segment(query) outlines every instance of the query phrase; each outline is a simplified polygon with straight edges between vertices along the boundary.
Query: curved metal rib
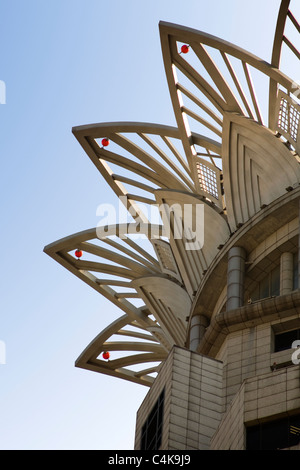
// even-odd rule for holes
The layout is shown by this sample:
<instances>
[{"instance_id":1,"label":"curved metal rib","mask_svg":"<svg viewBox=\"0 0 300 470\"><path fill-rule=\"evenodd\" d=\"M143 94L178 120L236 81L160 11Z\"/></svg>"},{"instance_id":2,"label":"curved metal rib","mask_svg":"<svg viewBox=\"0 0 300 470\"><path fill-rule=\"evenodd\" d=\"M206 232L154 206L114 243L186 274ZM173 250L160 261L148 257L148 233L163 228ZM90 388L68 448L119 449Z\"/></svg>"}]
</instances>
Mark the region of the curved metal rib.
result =
<instances>
[{"instance_id":1,"label":"curved metal rib","mask_svg":"<svg viewBox=\"0 0 300 470\"><path fill-rule=\"evenodd\" d=\"M106 123L83 126L73 128L73 132L79 142L98 170L131 214L134 219L146 223L151 222L149 214L151 211L144 208L156 205L154 194L156 189L173 189L201 195L210 200L214 198L215 205L223 209L223 204L220 185L221 171L211 163L216 158L220 160L221 145L217 142L198 134L193 134L193 139L199 151L197 158L192 164L185 159L178 130L172 127L159 125L127 122L128 123ZM214 193L208 190L207 172L213 173L216 180ZM108 147L102 148L100 142L103 137L107 137L111 143ZM201 163L202 167L200 172L197 166ZM138 203L143 203L143 207Z\"/></svg>"},{"instance_id":2,"label":"curved metal rib","mask_svg":"<svg viewBox=\"0 0 300 470\"><path fill-rule=\"evenodd\" d=\"M264 76L275 83L288 95L300 89L293 81L272 64L262 60L258 57L226 41L199 31L178 25L161 22L160 27L161 42L166 73L174 110L187 159L192 167L197 151L192 136L192 131L200 132L197 127L199 123L206 129L205 133L214 137L217 141L222 138L224 115L230 113L245 116L264 126L269 113L266 103L257 96L254 75L261 88L264 84ZM276 96L274 105L274 98L271 107L272 117L270 127L274 130L276 119L275 113L276 101ZM180 51L180 43L185 43L189 45L189 53L184 55ZM216 57L222 57L218 64ZM264 99L266 93L260 93Z\"/></svg>"},{"instance_id":3,"label":"curved metal rib","mask_svg":"<svg viewBox=\"0 0 300 470\"><path fill-rule=\"evenodd\" d=\"M287 46L291 52L295 55L298 60L300 59L300 53L298 49L292 41L288 39L285 33L287 22L290 21L290 24L295 28L296 32L300 33L300 26L290 9L291 0L282 0L279 12L273 46L271 65L279 70L282 55L283 45ZM271 126L274 127L274 116L276 116L276 105L278 90L278 83L276 80L270 79L269 106L269 121ZM300 93L295 83L295 88L292 92L297 94L300 99Z\"/></svg>"},{"instance_id":4,"label":"curved metal rib","mask_svg":"<svg viewBox=\"0 0 300 470\"><path fill-rule=\"evenodd\" d=\"M162 360L166 358L167 354L166 350L136 322L130 322L126 314L111 324L94 339L81 354L75 362L76 367L85 369L128 380L143 385L151 386ZM102 353L107 351L110 353L110 357L107 361L101 357ZM128 338L128 341L119 341L121 340L108 341L114 337ZM124 353L131 352L138 353L136 354L119 356ZM145 368L144 364L151 366ZM132 341L137 339L142 341Z\"/></svg>"},{"instance_id":5,"label":"curved metal rib","mask_svg":"<svg viewBox=\"0 0 300 470\"><path fill-rule=\"evenodd\" d=\"M60 240L45 247L44 251L63 266L125 312L125 316L104 330L89 346L77 362L80 367L90 368L121 377L127 376L131 380L141 383L149 382L149 378L145 379L143 372L132 371L128 366L152 362L160 362L174 344L185 346L187 323L186 319L190 312L191 300L182 283L172 249L166 241L161 239L164 233L161 226L143 226L135 224L123 224L106 227L99 227L78 233ZM99 359L99 354L108 348L112 351L122 353L108 364ZM143 334L129 332L122 329L127 324L143 330ZM107 341L114 335L125 335L130 341ZM144 240L134 241L131 237L132 233L146 236ZM157 243L164 243L164 252L155 249ZM76 250L81 250L83 254L80 259L76 258ZM155 238L152 245L150 240L154 232ZM137 355L131 352L141 352ZM163 268L167 263L167 269ZM130 351L129 355L124 352Z\"/></svg>"}]
</instances>

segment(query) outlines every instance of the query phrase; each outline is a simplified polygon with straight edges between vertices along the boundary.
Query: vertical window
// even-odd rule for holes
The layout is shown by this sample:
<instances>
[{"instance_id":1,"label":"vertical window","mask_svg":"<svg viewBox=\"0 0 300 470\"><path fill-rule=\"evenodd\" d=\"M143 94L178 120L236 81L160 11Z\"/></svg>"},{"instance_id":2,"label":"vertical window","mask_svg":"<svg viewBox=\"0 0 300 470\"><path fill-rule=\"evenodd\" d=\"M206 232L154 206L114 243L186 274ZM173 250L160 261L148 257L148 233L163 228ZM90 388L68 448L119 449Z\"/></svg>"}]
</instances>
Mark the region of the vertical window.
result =
<instances>
[{"instance_id":1,"label":"vertical window","mask_svg":"<svg viewBox=\"0 0 300 470\"><path fill-rule=\"evenodd\" d=\"M147 419L142 428L141 445L141 450L158 450L161 444L162 436L163 419L164 397L164 389L158 399L156 403L152 409Z\"/></svg>"},{"instance_id":2,"label":"vertical window","mask_svg":"<svg viewBox=\"0 0 300 470\"><path fill-rule=\"evenodd\" d=\"M277 266L265 277L258 283L257 287L252 294L251 298L253 301L273 296L278 296L280 293L280 268L281 267Z\"/></svg>"},{"instance_id":3,"label":"vertical window","mask_svg":"<svg viewBox=\"0 0 300 470\"><path fill-rule=\"evenodd\" d=\"M293 290L299 289L298 288L298 253L295 253L293 257Z\"/></svg>"},{"instance_id":4,"label":"vertical window","mask_svg":"<svg viewBox=\"0 0 300 470\"><path fill-rule=\"evenodd\" d=\"M270 274L270 296L276 296L280 294L280 268L279 266L273 270Z\"/></svg>"}]
</instances>

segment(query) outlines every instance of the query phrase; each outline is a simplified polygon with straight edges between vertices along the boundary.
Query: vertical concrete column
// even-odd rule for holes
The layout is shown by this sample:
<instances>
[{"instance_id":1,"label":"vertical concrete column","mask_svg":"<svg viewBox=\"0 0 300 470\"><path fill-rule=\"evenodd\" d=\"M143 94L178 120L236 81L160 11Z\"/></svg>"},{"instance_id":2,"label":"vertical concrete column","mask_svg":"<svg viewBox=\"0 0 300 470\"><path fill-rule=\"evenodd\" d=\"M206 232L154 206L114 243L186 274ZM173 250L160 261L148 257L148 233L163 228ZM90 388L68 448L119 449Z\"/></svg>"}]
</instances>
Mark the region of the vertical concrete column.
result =
<instances>
[{"instance_id":1,"label":"vertical concrete column","mask_svg":"<svg viewBox=\"0 0 300 470\"><path fill-rule=\"evenodd\" d=\"M245 263L246 253L244 249L240 247L234 247L230 249L228 256L227 283L227 310L230 310L238 308L242 306L244 302L244 287L245 267Z\"/></svg>"},{"instance_id":2,"label":"vertical concrete column","mask_svg":"<svg viewBox=\"0 0 300 470\"><path fill-rule=\"evenodd\" d=\"M293 290L293 254L288 252L284 252L286 253L282 253L280 260L280 295L283 295L287 294Z\"/></svg>"},{"instance_id":3,"label":"vertical concrete column","mask_svg":"<svg viewBox=\"0 0 300 470\"><path fill-rule=\"evenodd\" d=\"M191 320L190 331L190 342L189 349L192 351L197 351L197 348L199 344L205 333L206 329L208 325L208 318L203 315L194 315Z\"/></svg>"}]
</instances>

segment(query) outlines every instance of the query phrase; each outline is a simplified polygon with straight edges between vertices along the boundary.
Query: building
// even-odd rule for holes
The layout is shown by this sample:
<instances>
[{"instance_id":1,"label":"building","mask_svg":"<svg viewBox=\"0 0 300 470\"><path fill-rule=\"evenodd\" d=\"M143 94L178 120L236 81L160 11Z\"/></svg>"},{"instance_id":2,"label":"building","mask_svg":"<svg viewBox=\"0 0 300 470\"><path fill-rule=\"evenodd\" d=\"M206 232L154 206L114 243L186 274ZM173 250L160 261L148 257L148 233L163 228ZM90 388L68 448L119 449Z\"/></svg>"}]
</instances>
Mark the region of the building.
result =
<instances>
[{"instance_id":1,"label":"building","mask_svg":"<svg viewBox=\"0 0 300 470\"><path fill-rule=\"evenodd\" d=\"M76 366L138 383L150 388L137 414L135 450L300 449L300 282L299 278L300 142L300 86L280 70L281 56L289 52L297 62L300 54L286 34L287 23L299 34L300 26L291 11L289 0L282 0L278 18L271 61L267 62L234 45L205 33L165 22L159 23L165 70L177 123L177 128L147 123L109 123L75 127L73 132L79 143L131 216L128 223L99 227L69 236L46 247L45 252L68 270L119 307L124 314L98 335L87 347L76 361ZM207 130L205 134L194 131L198 123ZM256 89L263 90L262 101L258 99Z\"/></svg>"}]
</instances>

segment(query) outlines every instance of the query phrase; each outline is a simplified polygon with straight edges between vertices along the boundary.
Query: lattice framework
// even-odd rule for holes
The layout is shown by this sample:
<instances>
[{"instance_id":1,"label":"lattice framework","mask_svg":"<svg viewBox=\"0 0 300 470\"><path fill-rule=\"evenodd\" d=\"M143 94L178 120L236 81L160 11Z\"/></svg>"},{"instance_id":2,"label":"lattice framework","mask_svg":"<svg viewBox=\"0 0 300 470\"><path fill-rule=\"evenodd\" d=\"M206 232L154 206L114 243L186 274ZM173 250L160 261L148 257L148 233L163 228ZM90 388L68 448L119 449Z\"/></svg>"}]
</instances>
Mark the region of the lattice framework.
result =
<instances>
[{"instance_id":1,"label":"lattice framework","mask_svg":"<svg viewBox=\"0 0 300 470\"><path fill-rule=\"evenodd\" d=\"M290 8L290 0L282 0L277 23L271 60L267 62L228 42L200 31L164 22L159 25L164 64L177 127L143 123L104 123L72 128L74 135L101 175L125 206L134 221L132 228L140 227L152 249L153 254L130 238L130 225L99 228L78 233L47 246L45 252L63 266L121 309L124 316L111 324L92 341L76 361L77 366L150 386L159 367L174 344L188 347L189 329L193 302L204 283L211 264L233 233L264 207L285 193L286 189L298 186L300 181L299 154L300 86L280 70L281 57L288 52L299 61L300 55L296 45L286 36L287 22L299 33L300 27ZM193 234L193 226L184 224L184 210L186 205L194 218L199 206L204 210L204 243L193 250L186 249ZM153 225L154 214L159 220L168 221L168 230L159 224ZM101 359L101 353L109 348L113 357L108 361ZM80 248L84 254L82 260L75 259L73 251ZM262 81L269 87L260 94L269 100L258 99ZM188 54L181 54L181 44L188 44ZM110 140L109 148L100 145L103 138ZM178 230L183 232L181 238L175 237Z\"/></svg>"}]
</instances>

